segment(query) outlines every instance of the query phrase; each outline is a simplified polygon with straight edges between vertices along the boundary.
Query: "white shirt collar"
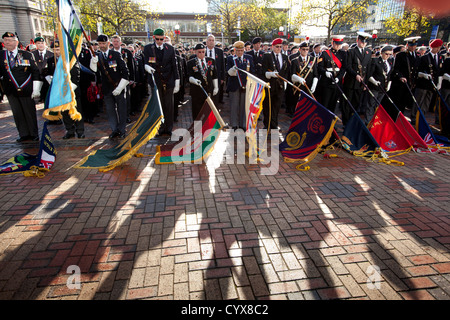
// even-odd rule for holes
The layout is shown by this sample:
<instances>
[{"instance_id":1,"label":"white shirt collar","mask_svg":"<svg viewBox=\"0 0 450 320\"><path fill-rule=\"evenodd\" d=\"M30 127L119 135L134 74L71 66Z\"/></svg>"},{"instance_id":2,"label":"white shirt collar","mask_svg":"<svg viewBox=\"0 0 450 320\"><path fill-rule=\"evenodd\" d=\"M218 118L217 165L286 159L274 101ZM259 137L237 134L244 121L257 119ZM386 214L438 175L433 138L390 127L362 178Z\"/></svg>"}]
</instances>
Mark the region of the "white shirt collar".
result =
<instances>
[{"instance_id":1,"label":"white shirt collar","mask_svg":"<svg viewBox=\"0 0 450 320\"><path fill-rule=\"evenodd\" d=\"M18 52L18 48L17 47L12 51L9 51L8 49L8 55L9 53L10 52L12 52L15 58L15 56L16 56Z\"/></svg>"}]
</instances>

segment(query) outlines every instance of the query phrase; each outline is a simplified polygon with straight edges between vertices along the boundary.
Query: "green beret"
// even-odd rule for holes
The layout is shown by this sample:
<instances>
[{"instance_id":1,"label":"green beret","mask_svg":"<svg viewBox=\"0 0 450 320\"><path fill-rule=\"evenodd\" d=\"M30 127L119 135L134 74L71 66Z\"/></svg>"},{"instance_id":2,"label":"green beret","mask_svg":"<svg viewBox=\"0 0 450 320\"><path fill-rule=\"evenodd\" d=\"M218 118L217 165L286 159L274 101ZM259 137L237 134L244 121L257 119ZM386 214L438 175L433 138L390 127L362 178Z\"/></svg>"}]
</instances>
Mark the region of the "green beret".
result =
<instances>
[{"instance_id":1,"label":"green beret","mask_svg":"<svg viewBox=\"0 0 450 320\"><path fill-rule=\"evenodd\" d=\"M163 36L164 34L164 30L160 28L156 28L158 29L154 30L153 35L158 35Z\"/></svg>"},{"instance_id":2,"label":"green beret","mask_svg":"<svg viewBox=\"0 0 450 320\"><path fill-rule=\"evenodd\" d=\"M34 40L34 42L40 42L38 41L45 42L44 38L42 37L36 37Z\"/></svg>"}]
</instances>

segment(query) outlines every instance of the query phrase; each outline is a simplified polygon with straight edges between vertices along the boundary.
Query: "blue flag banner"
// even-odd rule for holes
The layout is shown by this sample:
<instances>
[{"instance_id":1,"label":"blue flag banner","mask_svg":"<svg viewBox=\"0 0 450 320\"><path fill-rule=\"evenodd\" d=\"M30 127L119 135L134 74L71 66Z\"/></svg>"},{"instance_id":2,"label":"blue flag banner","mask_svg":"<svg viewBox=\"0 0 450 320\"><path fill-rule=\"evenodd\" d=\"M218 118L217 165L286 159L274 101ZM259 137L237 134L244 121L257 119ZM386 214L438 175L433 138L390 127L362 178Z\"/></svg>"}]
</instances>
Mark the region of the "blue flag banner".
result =
<instances>
[{"instance_id":1,"label":"blue flag banner","mask_svg":"<svg viewBox=\"0 0 450 320\"><path fill-rule=\"evenodd\" d=\"M416 119L416 129L419 134L428 146L431 151L446 154L450 151L450 142L448 138L434 134L428 124L422 110L418 108Z\"/></svg>"},{"instance_id":2,"label":"blue flag banner","mask_svg":"<svg viewBox=\"0 0 450 320\"><path fill-rule=\"evenodd\" d=\"M20 173L26 176L37 177L44 177L45 173L49 171L55 162L56 156L56 151L47 128L47 121L45 121L42 132L40 147L39 151L37 155L33 155L26 153L19 154L9 159L0 165L0 175L6 175Z\"/></svg>"},{"instance_id":3,"label":"blue flag banner","mask_svg":"<svg viewBox=\"0 0 450 320\"><path fill-rule=\"evenodd\" d=\"M343 135L341 139L343 148L351 154L355 156L362 157L375 162L386 164L403 166L405 164L399 161L390 159L380 146L374 137L356 112L354 113L346 125Z\"/></svg>"},{"instance_id":4,"label":"blue flag banner","mask_svg":"<svg viewBox=\"0 0 450 320\"><path fill-rule=\"evenodd\" d=\"M305 171L310 168L306 166L302 167L307 163L311 161L329 140L332 134L337 119L336 115L331 112L308 95L302 91L300 95L292 121L285 140L278 146L286 162L303 162L296 169Z\"/></svg>"}]
</instances>

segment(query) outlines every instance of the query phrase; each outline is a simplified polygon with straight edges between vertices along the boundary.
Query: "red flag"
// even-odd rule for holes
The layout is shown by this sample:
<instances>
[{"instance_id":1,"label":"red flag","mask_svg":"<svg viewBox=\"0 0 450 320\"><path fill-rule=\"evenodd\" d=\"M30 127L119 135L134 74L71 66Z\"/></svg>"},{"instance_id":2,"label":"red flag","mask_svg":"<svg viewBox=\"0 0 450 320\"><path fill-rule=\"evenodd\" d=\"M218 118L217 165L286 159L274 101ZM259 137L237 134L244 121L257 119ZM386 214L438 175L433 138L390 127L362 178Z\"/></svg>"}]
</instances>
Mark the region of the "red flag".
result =
<instances>
[{"instance_id":1,"label":"red flag","mask_svg":"<svg viewBox=\"0 0 450 320\"><path fill-rule=\"evenodd\" d=\"M411 148L412 146L399 129L384 108L380 105L377 110L373 118L368 127L370 132L383 150L390 152L397 151L405 151Z\"/></svg>"},{"instance_id":2,"label":"red flag","mask_svg":"<svg viewBox=\"0 0 450 320\"><path fill-rule=\"evenodd\" d=\"M424 149L428 149L428 147L426 143L421 137L411 124L405 117L402 112L400 112L395 122L396 126L404 133L404 136L415 149L420 148Z\"/></svg>"}]
</instances>

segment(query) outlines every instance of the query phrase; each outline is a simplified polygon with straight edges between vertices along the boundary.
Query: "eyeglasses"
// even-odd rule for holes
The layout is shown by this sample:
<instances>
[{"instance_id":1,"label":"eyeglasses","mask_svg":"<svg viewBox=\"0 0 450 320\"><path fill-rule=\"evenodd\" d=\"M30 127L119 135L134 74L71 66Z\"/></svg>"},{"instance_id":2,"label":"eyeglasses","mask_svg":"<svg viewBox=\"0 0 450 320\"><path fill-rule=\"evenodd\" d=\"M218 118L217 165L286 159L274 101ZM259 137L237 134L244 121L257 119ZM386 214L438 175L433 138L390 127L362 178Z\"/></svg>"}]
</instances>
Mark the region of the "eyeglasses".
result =
<instances>
[{"instance_id":1,"label":"eyeglasses","mask_svg":"<svg viewBox=\"0 0 450 320\"><path fill-rule=\"evenodd\" d=\"M382 54L390 56L391 54L392 56L392 53L388 53L382 52Z\"/></svg>"},{"instance_id":2,"label":"eyeglasses","mask_svg":"<svg viewBox=\"0 0 450 320\"><path fill-rule=\"evenodd\" d=\"M276 45L275 48L282 48L282 45Z\"/></svg>"},{"instance_id":3,"label":"eyeglasses","mask_svg":"<svg viewBox=\"0 0 450 320\"><path fill-rule=\"evenodd\" d=\"M205 52L205 50L197 50L197 53L203 54L202 53L204 54Z\"/></svg>"},{"instance_id":4,"label":"eyeglasses","mask_svg":"<svg viewBox=\"0 0 450 320\"><path fill-rule=\"evenodd\" d=\"M165 39L163 38L159 38L155 37L155 40L158 41L162 41Z\"/></svg>"},{"instance_id":5,"label":"eyeglasses","mask_svg":"<svg viewBox=\"0 0 450 320\"><path fill-rule=\"evenodd\" d=\"M307 48L302 48L301 51L309 51L309 49Z\"/></svg>"}]
</instances>

